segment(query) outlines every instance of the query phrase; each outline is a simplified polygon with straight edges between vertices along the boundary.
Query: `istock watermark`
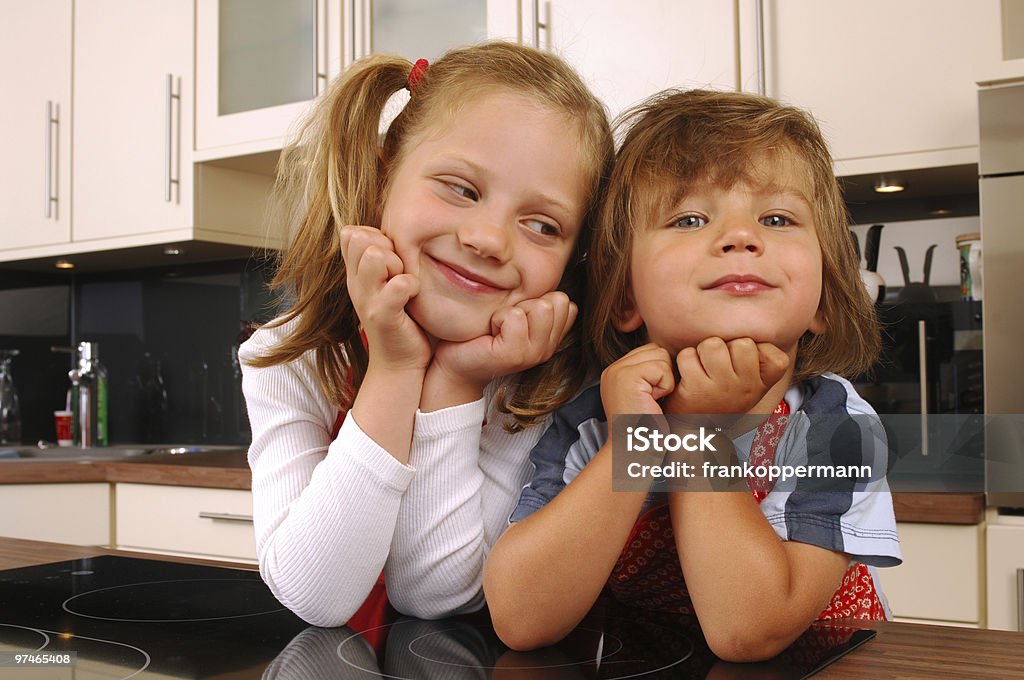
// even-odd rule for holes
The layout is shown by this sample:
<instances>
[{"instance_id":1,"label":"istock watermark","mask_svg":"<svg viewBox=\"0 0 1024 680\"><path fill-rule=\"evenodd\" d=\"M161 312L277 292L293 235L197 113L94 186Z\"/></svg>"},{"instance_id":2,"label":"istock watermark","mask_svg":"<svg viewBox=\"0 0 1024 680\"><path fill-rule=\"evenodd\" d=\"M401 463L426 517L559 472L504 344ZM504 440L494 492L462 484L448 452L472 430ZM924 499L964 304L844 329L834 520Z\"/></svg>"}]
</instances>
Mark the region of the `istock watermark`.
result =
<instances>
[{"instance_id":1,"label":"istock watermark","mask_svg":"<svg viewBox=\"0 0 1024 680\"><path fill-rule=\"evenodd\" d=\"M624 491L741 491L753 488L782 491L846 492L899 491L955 492L1002 491L1024 494L1024 415L1011 415L809 414L800 412L777 419L773 416L699 415L674 416L620 415L613 417L613 489Z\"/></svg>"}]
</instances>

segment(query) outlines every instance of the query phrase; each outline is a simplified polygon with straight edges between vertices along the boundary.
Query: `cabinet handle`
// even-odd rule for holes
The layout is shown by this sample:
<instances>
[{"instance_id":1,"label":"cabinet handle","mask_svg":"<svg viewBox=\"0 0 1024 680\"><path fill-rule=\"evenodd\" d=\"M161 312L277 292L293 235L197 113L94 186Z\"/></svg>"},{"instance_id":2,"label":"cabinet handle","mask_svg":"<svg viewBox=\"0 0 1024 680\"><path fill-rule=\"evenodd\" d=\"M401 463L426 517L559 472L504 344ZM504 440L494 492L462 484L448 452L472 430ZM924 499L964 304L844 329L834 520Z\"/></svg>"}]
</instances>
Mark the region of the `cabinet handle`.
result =
<instances>
[{"instance_id":1,"label":"cabinet handle","mask_svg":"<svg viewBox=\"0 0 1024 680\"><path fill-rule=\"evenodd\" d=\"M172 202L172 186L179 184L179 179L173 177L173 153L174 103L177 99L180 109L180 86L178 94L174 93L174 78L172 74L166 74L166 117L165 164L165 202Z\"/></svg>"},{"instance_id":2,"label":"cabinet handle","mask_svg":"<svg viewBox=\"0 0 1024 680\"><path fill-rule=\"evenodd\" d=\"M533 6L533 46L538 49L541 49L540 34L541 29L548 29L548 23L541 21L540 6L540 0L533 0L532 4Z\"/></svg>"},{"instance_id":3,"label":"cabinet handle","mask_svg":"<svg viewBox=\"0 0 1024 680\"><path fill-rule=\"evenodd\" d=\"M349 0L348 4L349 10L349 33L348 46L349 60L345 67L351 66L357 60L356 45L356 0Z\"/></svg>"},{"instance_id":4,"label":"cabinet handle","mask_svg":"<svg viewBox=\"0 0 1024 680\"><path fill-rule=\"evenodd\" d=\"M59 167L59 157L55 157L55 145L54 140L55 130L59 131L59 104L48 99L46 109L46 126L45 149L44 178L44 214L47 219L52 218L57 220L58 196L55 192L56 184L54 173ZM59 155L59 139L56 150Z\"/></svg>"},{"instance_id":5,"label":"cabinet handle","mask_svg":"<svg viewBox=\"0 0 1024 680\"><path fill-rule=\"evenodd\" d=\"M920 319L918 323L919 339L919 361L920 383L919 394L921 402L921 428L922 456L928 456L927 416L928 410L928 381L927 358L927 325L925 319Z\"/></svg>"},{"instance_id":6,"label":"cabinet handle","mask_svg":"<svg viewBox=\"0 0 1024 680\"><path fill-rule=\"evenodd\" d=\"M314 57L313 64L314 86L314 96L320 95L322 82L325 87L327 82L326 65L327 60L326 47L327 42L326 38L328 15L326 0L316 0L314 8ZM321 10L321 2L325 3Z\"/></svg>"},{"instance_id":7,"label":"cabinet handle","mask_svg":"<svg viewBox=\"0 0 1024 680\"><path fill-rule=\"evenodd\" d=\"M222 520L240 522L253 522L253 516L240 514L214 512L200 511L198 515L199 518L217 520Z\"/></svg>"},{"instance_id":8,"label":"cabinet handle","mask_svg":"<svg viewBox=\"0 0 1024 680\"><path fill-rule=\"evenodd\" d=\"M1017 628L1018 631L1024 632L1024 568L1018 568L1017 571Z\"/></svg>"},{"instance_id":9,"label":"cabinet handle","mask_svg":"<svg viewBox=\"0 0 1024 680\"><path fill-rule=\"evenodd\" d=\"M755 31L756 47L755 51L756 55L757 83L757 93L762 96L766 96L765 55L764 12L764 5L763 0L755 0L755 15L756 27Z\"/></svg>"}]
</instances>

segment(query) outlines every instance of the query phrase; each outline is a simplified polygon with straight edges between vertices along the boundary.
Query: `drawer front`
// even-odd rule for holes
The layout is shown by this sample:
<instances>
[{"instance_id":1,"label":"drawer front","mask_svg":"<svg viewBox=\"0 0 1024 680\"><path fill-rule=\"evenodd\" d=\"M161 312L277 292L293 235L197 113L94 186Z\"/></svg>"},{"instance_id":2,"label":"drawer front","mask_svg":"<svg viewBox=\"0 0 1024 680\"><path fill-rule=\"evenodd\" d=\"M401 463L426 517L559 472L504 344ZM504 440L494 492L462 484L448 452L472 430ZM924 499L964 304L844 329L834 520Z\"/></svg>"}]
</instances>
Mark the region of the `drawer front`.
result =
<instances>
[{"instance_id":1,"label":"drawer front","mask_svg":"<svg viewBox=\"0 0 1024 680\"><path fill-rule=\"evenodd\" d=\"M116 485L116 538L118 549L144 550L248 561L256 561L254 534L252 522L252 497L250 491L125 483Z\"/></svg>"},{"instance_id":2,"label":"drawer front","mask_svg":"<svg viewBox=\"0 0 1024 680\"><path fill-rule=\"evenodd\" d=\"M0 484L0 536L79 545L109 546L111 542L111 501L110 484L102 483L41 484Z\"/></svg>"},{"instance_id":3,"label":"drawer front","mask_svg":"<svg viewBox=\"0 0 1024 680\"><path fill-rule=\"evenodd\" d=\"M894 615L899 618L932 620L937 623L960 622L974 624L982 623L983 553L984 525L963 526L917 523L899 523L898 528L904 560L899 567L878 569L884 592Z\"/></svg>"}]
</instances>

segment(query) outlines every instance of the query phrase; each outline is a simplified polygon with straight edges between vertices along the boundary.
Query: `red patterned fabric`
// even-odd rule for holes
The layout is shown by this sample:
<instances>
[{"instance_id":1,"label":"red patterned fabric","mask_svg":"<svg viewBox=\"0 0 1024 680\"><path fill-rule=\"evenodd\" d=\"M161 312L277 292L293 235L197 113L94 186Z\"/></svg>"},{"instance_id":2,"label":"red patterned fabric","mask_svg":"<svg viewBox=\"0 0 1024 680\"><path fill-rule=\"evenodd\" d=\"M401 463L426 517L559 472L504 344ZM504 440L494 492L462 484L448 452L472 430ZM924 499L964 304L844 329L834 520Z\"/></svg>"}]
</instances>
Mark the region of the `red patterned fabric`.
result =
<instances>
[{"instance_id":1,"label":"red patterned fabric","mask_svg":"<svg viewBox=\"0 0 1024 680\"><path fill-rule=\"evenodd\" d=\"M681 572L668 505L660 504L643 513L635 524L608 581L608 588L619 601L634 607L688 614L693 614L693 607ZM885 612L867 566L856 561L848 569L830 604L818 615L818 620L849 618L871 620L886 620ZM749 458L751 466L773 464L778 444L788 421L789 408L784 399L769 418L758 428L753 441ZM748 486L759 504L770 492L773 484L766 479L748 478Z\"/></svg>"}]
</instances>

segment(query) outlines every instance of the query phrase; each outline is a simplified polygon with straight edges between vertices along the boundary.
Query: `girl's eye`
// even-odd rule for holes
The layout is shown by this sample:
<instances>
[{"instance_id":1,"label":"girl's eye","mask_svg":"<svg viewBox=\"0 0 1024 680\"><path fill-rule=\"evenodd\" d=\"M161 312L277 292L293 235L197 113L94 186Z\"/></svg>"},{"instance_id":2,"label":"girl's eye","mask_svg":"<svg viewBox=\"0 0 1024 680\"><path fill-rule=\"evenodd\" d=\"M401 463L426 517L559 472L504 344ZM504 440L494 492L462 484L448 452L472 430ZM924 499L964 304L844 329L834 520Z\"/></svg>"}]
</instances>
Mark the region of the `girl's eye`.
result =
<instances>
[{"instance_id":1,"label":"girl's eye","mask_svg":"<svg viewBox=\"0 0 1024 680\"><path fill-rule=\"evenodd\" d=\"M675 219L672 223L671 226L683 229L696 229L707 225L707 220L705 217L697 215L686 215Z\"/></svg>"},{"instance_id":2,"label":"girl's eye","mask_svg":"<svg viewBox=\"0 0 1024 680\"><path fill-rule=\"evenodd\" d=\"M469 200L474 201L478 200L479 198L478 194L472 189L463 185L451 182L447 182L448 186L457 194Z\"/></svg>"},{"instance_id":3,"label":"girl's eye","mask_svg":"<svg viewBox=\"0 0 1024 680\"><path fill-rule=\"evenodd\" d=\"M792 225L792 221L784 215L772 214L761 218L760 221L762 225L769 227L783 227Z\"/></svg>"},{"instance_id":4,"label":"girl's eye","mask_svg":"<svg viewBox=\"0 0 1024 680\"><path fill-rule=\"evenodd\" d=\"M556 236L561 233L559 228L555 225L538 220L526 220L525 224L527 228L536 233L543 236Z\"/></svg>"}]
</instances>

